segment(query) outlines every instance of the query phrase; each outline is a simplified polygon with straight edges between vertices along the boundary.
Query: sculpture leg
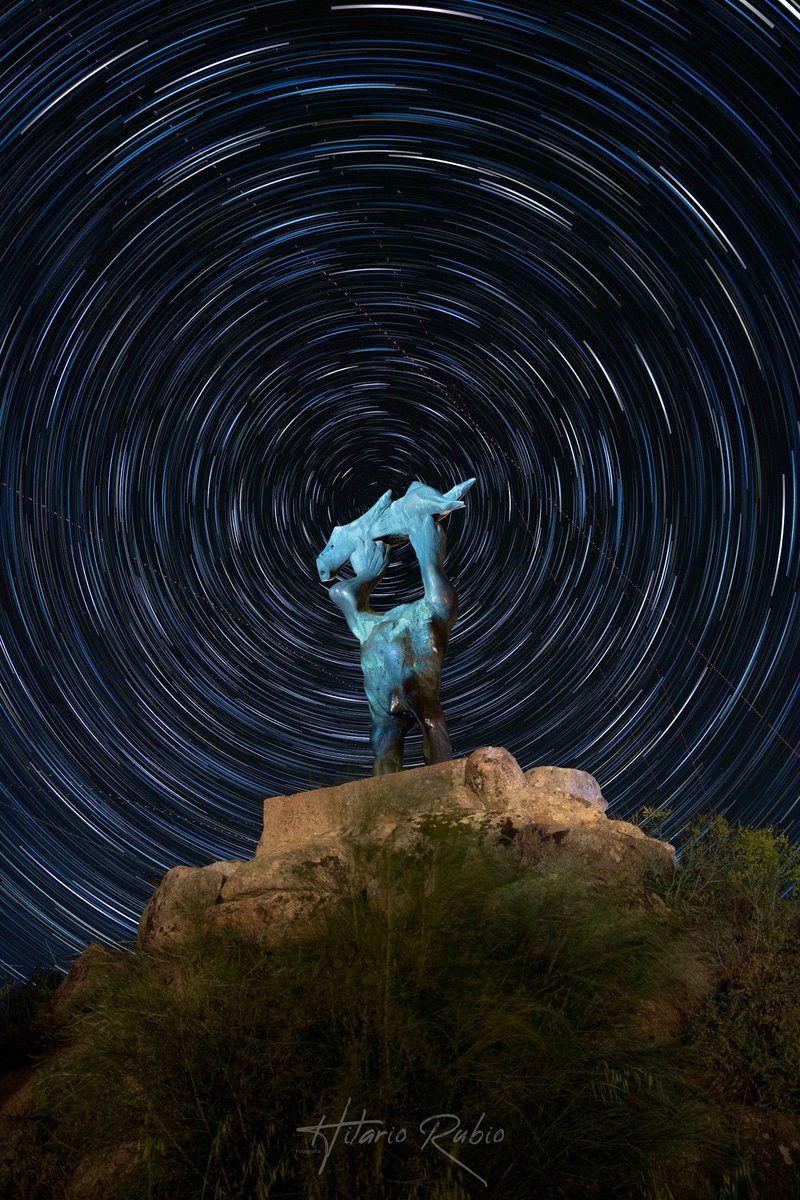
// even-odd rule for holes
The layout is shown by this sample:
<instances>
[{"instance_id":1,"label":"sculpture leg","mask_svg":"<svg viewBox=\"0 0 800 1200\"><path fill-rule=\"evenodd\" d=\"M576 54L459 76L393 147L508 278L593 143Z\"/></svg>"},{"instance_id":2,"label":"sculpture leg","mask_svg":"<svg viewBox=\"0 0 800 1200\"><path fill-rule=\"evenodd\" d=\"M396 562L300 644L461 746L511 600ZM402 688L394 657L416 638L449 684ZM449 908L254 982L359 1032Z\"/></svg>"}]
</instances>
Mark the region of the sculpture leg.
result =
<instances>
[{"instance_id":1,"label":"sculpture leg","mask_svg":"<svg viewBox=\"0 0 800 1200\"><path fill-rule=\"evenodd\" d=\"M446 761L452 758L452 748L441 707L437 705L429 705L420 716L419 721L422 730L423 746L423 757L426 765Z\"/></svg>"},{"instance_id":2,"label":"sculpture leg","mask_svg":"<svg viewBox=\"0 0 800 1200\"><path fill-rule=\"evenodd\" d=\"M404 740L410 724L410 718L403 714L393 714L373 722L371 745L374 756L373 775L379 775L397 772L402 769Z\"/></svg>"}]
</instances>

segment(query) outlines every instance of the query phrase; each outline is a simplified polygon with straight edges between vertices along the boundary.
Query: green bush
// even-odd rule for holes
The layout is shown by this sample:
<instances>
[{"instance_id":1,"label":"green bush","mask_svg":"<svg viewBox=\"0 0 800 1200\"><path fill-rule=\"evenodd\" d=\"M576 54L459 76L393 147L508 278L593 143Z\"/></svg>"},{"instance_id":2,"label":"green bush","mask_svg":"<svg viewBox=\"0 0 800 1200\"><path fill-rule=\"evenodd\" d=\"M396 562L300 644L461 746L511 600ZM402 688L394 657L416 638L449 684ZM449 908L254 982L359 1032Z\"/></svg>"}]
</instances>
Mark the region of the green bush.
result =
<instances>
[{"instance_id":1,"label":"green bush","mask_svg":"<svg viewBox=\"0 0 800 1200\"><path fill-rule=\"evenodd\" d=\"M71 1052L46 1076L38 1090L35 1110L49 1131L46 1152L65 1180L80 1160L122 1144L138 1146L139 1172L119 1178L121 1197L188 1198L357 1197L454 1200L470 1197L625 1197L646 1195L652 1166L686 1149L711 1151L709 1111L691 1098L677 1048L655 1043L636 1030L640 1014L672 981L665 923L649 912L632 909L611 892L595 890L556 871L518 874L508 857L454 822L431 823L417 851L374 851L368 867L381 886L368 890L358 870L334 880L341 903L310 936L270 951L233 932L205 933L173 952L138 954L107 972L74 1010ZM342 1133L323 1169L319 1147L297 1129L342 1117L382 1120L396 1138L347 1146ZM441 1136L438 1150L419 1129L436 1114L455 1114L462 1130L503 1130L503 1139L469 1145Z\"/></svg>"},{"instance_id":2,"label":"green bush","mask_svg":"<svg viewBox=\"0 0 800 1200\"><path fill-rule=\"evenodd\" d=\"M680 869L662 893L674 914L690 920L717 920L736 924L746 932L748 950L758 951L768 945L776 945L796 935L798 928L798 893L800 889L800 846L774 828L755 829L741 825L731 825L723 815L716 815L710 820L699 818L689 824L683 834L679 851Z\"/></svg>"}]
</instances>

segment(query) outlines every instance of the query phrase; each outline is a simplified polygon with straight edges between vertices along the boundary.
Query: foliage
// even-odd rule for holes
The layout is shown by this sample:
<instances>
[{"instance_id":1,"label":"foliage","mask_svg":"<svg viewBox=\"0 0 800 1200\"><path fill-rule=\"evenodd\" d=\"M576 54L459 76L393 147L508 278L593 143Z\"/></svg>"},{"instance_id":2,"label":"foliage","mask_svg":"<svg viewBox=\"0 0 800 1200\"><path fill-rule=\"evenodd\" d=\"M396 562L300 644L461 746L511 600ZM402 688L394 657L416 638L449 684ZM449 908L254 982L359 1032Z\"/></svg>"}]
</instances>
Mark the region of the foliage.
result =
<instances>
[{"instance_id":1,"label":"foliage","mask_svg":"<svg viewBox=\"0 0 800 1200\"><path fill-rule=\"evenodd\" d=\"M692 1024L691 1038L706 1076L717 1088L719 1094L741 1102L786 1112L800 1113L800 959L795 948L794 953L769 953L750 961L733 976L719 992L709 997Z\"/></svg>"},{"instance_id":2,"label":"foliage","mask_svg":"<svg viewBox=\"0 0 800 1200\"><path fill-rule=\"evenodd\" d=\"M508 857L456 822L431 821L418 848L364 852L372 889L357 868L332 881L342 902L311 935L271 950L232 932L205 933L174 951L132 955L124 968L105 972L73 1012L72 1053L60 1059L38 1088L35 1111L49 1129L46 1154L66 1178L79 1160L123 1144L137 1146L139 1173L120 1176L120 1196L191 1198L340 1197L462 1200L466 1197L606 1197L644 1195L652 1165L688 1148L712 1153L708 1110L692 1099L675 1049L637 1032L639 1015L673 980L663 921L626 904L610 890L595 890L556 871L519 874ZM319 1147L296 1129L339 1118L344 1111L406 1130L406 1139L347 1146L340 1137L323 1169ZM463 1130L503 1130L503 1140L465 1144L439 1138L456 1163L425 1141L419 1125L437 1114L456 1114ZM465 1167L488 1180L486 1188Z\"/></svg>"},{"instance_id":3,"label":"foliage","mask_svg":"<svg viewBox=\"0 0 800 1200\"><path fill-rule=\"evenodd\" d=\"M775 828L757 829L741 825L731 825L724 816L717 814L710 819L696 818L685 829L679 850L680 868L663 893L672 913L689 921L717 920L735 924L746 934L748 952L779 944L795 935L798 928L798 894L800 890L800 846Z\"/></svg>"},{"instance_id":4,"label":"foliage","mask_svg":"<svg viewBox=\"0 0 800 1200\"><path fill-rule=\"evenodd\" d=\"M644 806L635 811L629 819L637 825L649 836L664 841L670 841L670 830L673 820L673 811L670 807Z\"/></svg>"},{"instance_id":5,"label":"foliage","mask_svg":"<svg viewBox=\"0 0 800 1200\"><path fill-rule=\"evenodd\" d=\"M757 829L731 824L719 814L709 820L697 819L685 829L679 871L663 892L675 925L692 929L706 959L719 972L720 984L695 1014L688 1029L689 1043L706 1083L729 1101L766 1107L788 1113L800 1111L800 907L800 846L774 828Z\"/></svg>"}]
</instances>

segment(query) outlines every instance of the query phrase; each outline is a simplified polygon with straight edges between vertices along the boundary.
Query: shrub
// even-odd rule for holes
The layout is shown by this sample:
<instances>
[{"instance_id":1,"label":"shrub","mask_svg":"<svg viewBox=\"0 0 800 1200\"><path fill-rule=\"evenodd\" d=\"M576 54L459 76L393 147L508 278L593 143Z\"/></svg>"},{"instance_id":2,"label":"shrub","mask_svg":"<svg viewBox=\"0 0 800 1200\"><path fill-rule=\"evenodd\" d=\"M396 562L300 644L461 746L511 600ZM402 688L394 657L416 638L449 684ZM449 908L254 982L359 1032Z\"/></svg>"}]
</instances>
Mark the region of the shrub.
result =
<instances>
[{"instance_id":1,"label":"shrub","mask_svg":"<svg viewBox=\"0 0 800 1200\"><path fill-rule=\"evenodd\" d=\"M691 1038L705 1074L716 1087L720 1095L739 1102L794 1113L800 1112L800 961L796 952L791 954L770 953L749 962L716 995L710 996L691 1025Z\"/></svg>"},{"instance_id":2,"label":"shrub","mask_svg":"<svg viewBox=\"0 0 800 1200\"><path fill-rule=\"evenodd\" d=\"M718 991L707 997L688 1027L690 1054L698 1062L706 1086L714 1087L721 1098L737 1103L768 1107L785 1112L797 1112L800 1099L800 929L798 895L800 880L800 847L774 828L756 829L731 824L719 814L710 820L697 819L687 827L680 855L680 869L663 892L677 926L690 929L705 958L717 967L721 981Z\"/></svg>"},{"instance_id":3,"label":"shrub","mask_svg":"<svg viewBox=\"0 0 800 1200\"><path fill-rule=\"evenodd\" d=\"M716 815L709 820L697 818L686 827L679 850L680 869L662 892L673 913L691 921L717 920L734 923L746 933L748 950L757 951L769 945L775 946L796 934L798 927L798 893L800 889L800 846L774 828L755 829L740 825L731 825L724 816Z\"/></svg>"}]
</instances>

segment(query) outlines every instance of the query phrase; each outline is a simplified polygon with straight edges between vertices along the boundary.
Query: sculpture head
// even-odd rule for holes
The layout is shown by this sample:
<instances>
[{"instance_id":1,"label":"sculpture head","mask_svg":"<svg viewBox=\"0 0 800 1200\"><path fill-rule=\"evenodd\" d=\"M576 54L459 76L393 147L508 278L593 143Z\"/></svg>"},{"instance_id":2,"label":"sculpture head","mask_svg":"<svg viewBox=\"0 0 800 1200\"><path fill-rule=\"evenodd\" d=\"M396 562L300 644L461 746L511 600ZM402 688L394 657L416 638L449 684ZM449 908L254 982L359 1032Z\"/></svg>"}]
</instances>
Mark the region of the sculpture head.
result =
<instances>
[{"instance_id":1,"label":"sculpture head","mask_svg":"<svg viewBox=\"0 0 800 1200\"><path fill-rule=\"evenodd\" d=\"M388 508L391 503L391 490L387 490L368 511L344 526L335 526L328 542L316 560L320 580L324 582L330 581L344 565L356 555L365 542L373 539L372 525Z\"/></svg>"}]
</instances>

